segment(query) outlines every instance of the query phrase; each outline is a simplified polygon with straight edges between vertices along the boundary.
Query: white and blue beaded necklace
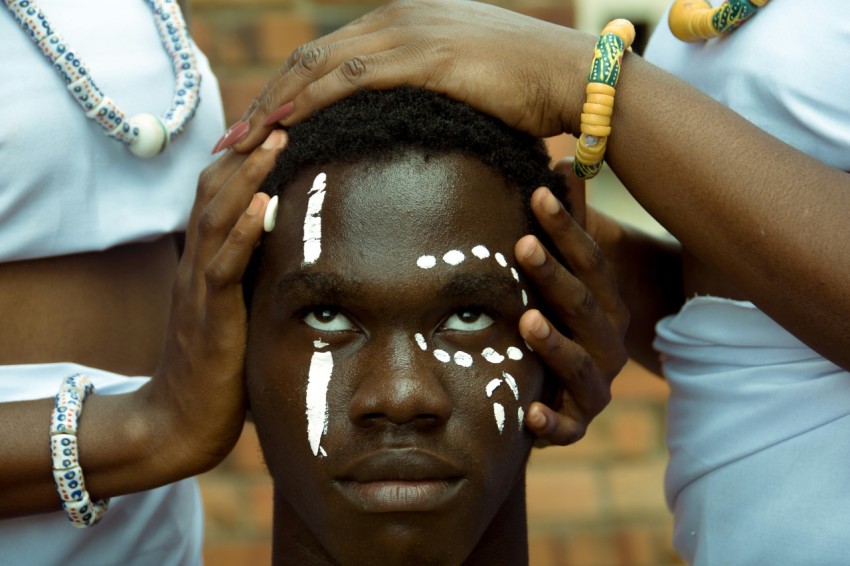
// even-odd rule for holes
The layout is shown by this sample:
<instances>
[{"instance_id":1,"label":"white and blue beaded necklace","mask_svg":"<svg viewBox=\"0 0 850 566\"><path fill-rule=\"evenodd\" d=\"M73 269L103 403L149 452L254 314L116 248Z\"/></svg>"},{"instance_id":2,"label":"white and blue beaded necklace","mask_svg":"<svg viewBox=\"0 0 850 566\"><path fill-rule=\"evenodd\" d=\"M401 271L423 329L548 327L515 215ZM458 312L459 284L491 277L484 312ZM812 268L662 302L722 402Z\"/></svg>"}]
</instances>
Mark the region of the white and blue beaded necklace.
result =
<instances>
[{"instance_id":1,"label":"white and blue beaded necklace","mask_svg":"<svg viewBox=\"0 0 850 566\"><path fill-rule=\"evenodd\" d=\"M0 0L8 9L22 28L47 58L66 84L66 88L85 112L86 117L95 121L103 128L108 136L126 145L133 154L144 159L160 154L172 140L179 136L188 122L193 117L199 102L201 77L184 18L176 0L145 0L154 13L154 21L165 49L171 59L175 74L175 93L170 107L161 117L146 113L139 114L128 120L123 111L98 88L80 57L53 29L49 21L33 0Z\"/></svg>"}]
</instances>

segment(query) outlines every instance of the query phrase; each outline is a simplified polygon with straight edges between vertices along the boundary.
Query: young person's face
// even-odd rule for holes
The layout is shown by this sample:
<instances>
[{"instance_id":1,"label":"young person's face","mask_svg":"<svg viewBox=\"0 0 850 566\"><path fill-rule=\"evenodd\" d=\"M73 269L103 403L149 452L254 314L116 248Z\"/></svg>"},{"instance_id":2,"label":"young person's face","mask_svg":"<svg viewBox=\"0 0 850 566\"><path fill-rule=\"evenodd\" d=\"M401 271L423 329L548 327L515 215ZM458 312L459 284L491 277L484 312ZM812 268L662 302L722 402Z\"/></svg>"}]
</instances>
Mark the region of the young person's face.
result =
<instances>
[{"instance_id":1,"label":"young person's face","mask_svg":"<svg viewBox=\"0 0 850 566\"><path fill-rule=\"evenodd\" d=\"M264 453L276 486L276 553L287 554L280 542L343 564L458 564L497 536L525 540L525 522L511 523L508 517L524 516L524 467L533 440L522 424L524 409L541 395L544 369L516 331L528 288L516 275L512 252L515 241L528 230L518 192L477 160L455 155L424 160L416 153L386 164L329 165L307 171L283 191L276 229L266 237L251 310L247 371L249 400ZM319 172L326 175L324 194L315 180Z\"/></svg>"}]
</instances>

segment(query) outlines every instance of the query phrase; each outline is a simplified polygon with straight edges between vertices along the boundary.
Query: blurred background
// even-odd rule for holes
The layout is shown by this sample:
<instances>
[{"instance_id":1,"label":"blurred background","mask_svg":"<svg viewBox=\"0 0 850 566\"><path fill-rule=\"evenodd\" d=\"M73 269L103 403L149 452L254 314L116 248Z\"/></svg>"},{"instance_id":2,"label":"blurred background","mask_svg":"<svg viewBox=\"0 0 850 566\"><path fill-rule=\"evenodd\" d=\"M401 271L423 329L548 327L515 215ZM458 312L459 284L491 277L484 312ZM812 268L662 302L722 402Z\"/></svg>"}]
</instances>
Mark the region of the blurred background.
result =
<instances>
[{"instance_id":1,"label":"blurred background","mask_svg":"<svg viewBox=\"0 0 850 566\"><path fill-rule=\"evenodd\" d=\"M531 566L667 566L684 564L671 548L672 520L664 501L662 483L666 458L664 412L668 389L664 381L631 363L614 382L612 404L592 423L586 437L574 446L549 448L533 451L527 478ZM191 29L196 42L209 58L222 88L227 124L237 121L260 88L297 46L335 29L383 3L378 0L191 0ZM247 424L237 447L220 466L200 478L206 512L205 562L210 566L271 563L272 488L252 425ZM665 10L668 0L499 0L489 2L544 20L597 34L608 21L621 16L630 19L638 30L634 50L639 53ZM588 185L588 201L615 217L659 234L665 233L633 200L607 168ZM575 140L567 135L547 140L553 159L573 153Z\"/></svg>"}]
</instances>

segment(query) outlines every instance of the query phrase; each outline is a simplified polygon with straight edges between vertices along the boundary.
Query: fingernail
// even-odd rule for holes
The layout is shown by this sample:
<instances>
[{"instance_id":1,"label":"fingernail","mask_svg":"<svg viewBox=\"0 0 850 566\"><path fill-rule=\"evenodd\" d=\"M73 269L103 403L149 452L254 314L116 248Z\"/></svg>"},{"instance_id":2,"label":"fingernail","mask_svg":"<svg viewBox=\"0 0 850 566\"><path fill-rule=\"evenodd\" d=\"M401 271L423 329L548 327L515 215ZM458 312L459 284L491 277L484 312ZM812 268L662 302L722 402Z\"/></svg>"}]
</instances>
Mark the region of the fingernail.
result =
<instances>
[{"instance_id":1,"label":"fingernail","mask_svg":"<svg viewBox=\"0 0 850 566\"><path fill-rule=\"evenodd\" d=\"M547 193L543 200L543 205L544 209L548 214L553 215L557 214L561 210L561 205L557 198L549 191L547 189Z\"/></svg>"},{"instance_id":2,"label":"fingernail","mask_svg":"<svg viewBox=\"0 0 850 566\"><path fill-rule=\"evenodd\" d=\"M529 238L529 241L524 244L522 252L522 256L525 261L533 267L539 267L543 265L545 261L545 254L542 248L537 241Z\"/></svg>"},{"instance_id":3,"label":"fingernail","mask_svg":"<svg viewBox=\"0 0 850 566\"><path fill-rule=\"evenodd\" d=\"M546 339L550 334L550 328L548 324L540 313L535 313L537 321L530 326L529 331L533 336L539 340Z\"/></svg>"},{"instance_id":4,"label":"fingernail","mask_svg":"<svg viewBox=\"0 0 850 566\"><path fill-rule=\"evenodd\" d=\"M531 409L527 416L528 424L532 427L539 430L545 428L547 421L546 417L544 413L538 409L537 410Z\"/></svg>"},{"instance_id":5,"label":"fingernail","mask_svg":"<svg viewBox=\"0 0 850 566\"><path fill-rule=\"evenodd\" d=\"M284 145L285 139L284 134L282 130L277 129L272 131L263 143L261 147L267 150L275 149L279 149Z\"/></svg>"},{"instance_id":6,"label":"fingernail","mask_svg":"<svg viewBox=\"0 0 850 566\"><path fill-rule=\"evenodd\" d=\"M244 139L247 135L250 129L250 123L244 120L236 123L231 126L220 139L212 150L212 154L215 154L228 148Z\"/></svg>"},{"instance_id":7,"label":"fingernail","mask_svg":"<svg viewBox=\"0 0 850 566\"><path fill-rule=\"evenodd\" d=\"M294 102L290 101L277 108L269 114L263 124L266 127L270 126L288 117L294 111Z\"/></svg>"},{"instance_id":8,"label":"fingernail","mask_svg":"<svg viewBox=\"0 0 850 566\"><path fill-rule=\"evenodd\" d=\"M262 200L256 192L252 197L252 199L246 211L247 216L255 216L259 214L262 204Z\"/></svg>"},{"instance_id":9,"label":"fingernail","mask_svg":"<svg viewBox=\"0 0 850 566\"><path fill-rule=\"evenodd\" d=\"M270 200L266 208L263 225L265 233L271 232L274 228L276 224L276 219L278 208L278 196L274 195Z\"/></svg>"}]
</instances>

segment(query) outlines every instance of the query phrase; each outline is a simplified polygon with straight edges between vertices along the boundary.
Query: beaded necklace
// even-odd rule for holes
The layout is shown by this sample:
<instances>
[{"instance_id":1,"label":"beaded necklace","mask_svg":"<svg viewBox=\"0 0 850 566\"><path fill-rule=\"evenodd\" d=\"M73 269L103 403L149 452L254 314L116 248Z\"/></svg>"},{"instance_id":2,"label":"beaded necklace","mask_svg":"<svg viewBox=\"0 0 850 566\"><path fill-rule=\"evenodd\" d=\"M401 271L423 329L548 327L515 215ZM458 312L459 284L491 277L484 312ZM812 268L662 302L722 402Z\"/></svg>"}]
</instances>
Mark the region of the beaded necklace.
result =
<instances>
[{"instance_id":1,"label":"beaded necklace","mask_svg":"<svg viewBox=\"0 0 850 566\"><path fill-rule=\"evenodd\" d=\"M689 42L703 41L724 34L728 34L736 29L756 13L758 9L766 5L769 0L725 0L721 6L714 8L705 0L677 0L671 7L668 18L668 24L673 35L682 41Z\"/></svg>"},{"instance_id":2,"label":"beaded necklace","mask_svg":"<svg viewBox=\"0 0 850 566\"><path fill-rule=\"evenodd\" d=\"M98 88L80 57L55 31L46 17L33 0L0 0L5 5L22 28L47 58L65 83L68 91L85 112L86 117L93 120L103 128L108 136L124 144L135 155L142 158L152 157L162 152L170 142L178 136L194 115L200 99L200 85L201 77L183 16L176 0L145 0L154 13L154 20L164 48L170 57L175 74L175 88L171 106L161 117L146 113L139 114L128 120L122 110Z\"/></svg>"}]
</instances>

